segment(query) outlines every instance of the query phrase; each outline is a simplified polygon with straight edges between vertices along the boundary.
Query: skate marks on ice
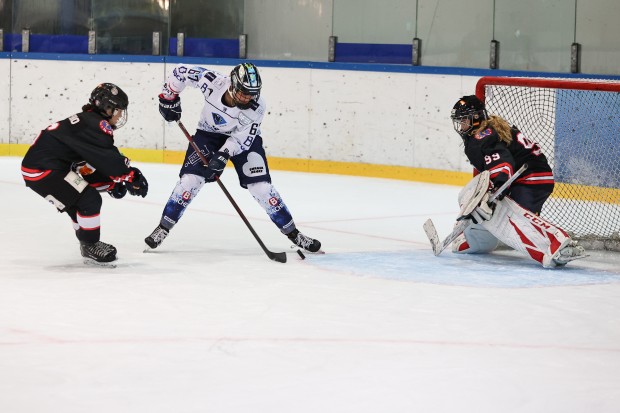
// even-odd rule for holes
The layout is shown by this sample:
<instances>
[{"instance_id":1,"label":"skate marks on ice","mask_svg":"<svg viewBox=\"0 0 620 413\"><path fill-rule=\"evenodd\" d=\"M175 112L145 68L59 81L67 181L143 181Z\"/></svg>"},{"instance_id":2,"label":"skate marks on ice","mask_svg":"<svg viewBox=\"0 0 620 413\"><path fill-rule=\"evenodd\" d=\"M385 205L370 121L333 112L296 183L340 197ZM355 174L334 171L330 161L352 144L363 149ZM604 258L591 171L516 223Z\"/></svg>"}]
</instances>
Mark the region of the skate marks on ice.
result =
<instances>
[{"instance_id":1,"label":"skate marks on ice","mask_svg":"<svg viewBox=\"0 0 620 413\"><path fill-rule=\"evenodd\" d=\"M362 252L327 254L319 259L305 260L310 264L322 269L360 276L412 282L457 286L480 287L513 288L548 287L620 283L620 271L597 269L592 265L587 265L585 261L580 265L571 263L564 268L544 269L537 263L519 255L513 251L499 252L483 255L467 255L447 254L437 257L427 250L408 250L406 251Z\"/></svg>"},{"instance_id":2,"label":"skate marks on ice","mask_svg":"<svg viewBox=\"0 0 620 413\"><path fill-rule=\"evenodd\" d=\"M72 260L64 264L52 264L41 267L45 270L52 272L77 273L85 274L90 273L96 274L109 272L114 274L114 270L130 270L133 272L140 272L147 269L150 271L150 267L147 263L134 259L123 259L121 258L109 263L99 263L89 262L79 259Z\"/></svg>"}]
</instances>

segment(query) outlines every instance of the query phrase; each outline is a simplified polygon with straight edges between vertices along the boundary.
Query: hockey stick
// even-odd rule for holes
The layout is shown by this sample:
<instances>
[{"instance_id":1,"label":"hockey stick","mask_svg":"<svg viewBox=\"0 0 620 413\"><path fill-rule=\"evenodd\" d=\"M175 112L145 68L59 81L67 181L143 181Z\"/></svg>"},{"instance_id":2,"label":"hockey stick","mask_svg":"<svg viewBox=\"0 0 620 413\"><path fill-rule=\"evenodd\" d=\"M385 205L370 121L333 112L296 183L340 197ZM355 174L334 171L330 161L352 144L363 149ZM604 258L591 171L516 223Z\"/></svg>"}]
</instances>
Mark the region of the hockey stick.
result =
<instances>
[{"instance_id":1,"label":"hockey stick","mask_svg":"<svg viewBox=\"0 0 620 413\"><path fill-rule=\"evenodd\" d=\"M267 256L272 260L283 263L287 261L286 252L273 252L268 250L243 213L236 202L218 177L216 177L216 181L221 189L246 225ZM198 155L205 166L208 164L208 161L195 143L192 137L179 119L177 123L197 155Z\"/></svg>"},{"instance_id":2,"label":"hockey stick","mask_svg":"<svg viewBox=\"0 0 620 413\"><path fill-rule=\"evenodd\" d=\"M423 228L431 244L435 256L437 256L461 234L467 228L471 225L472 221L471 219L464 219L458 220L451 233L440 243L439 237L435 227L431 219L429 219L423 224ZM525 163L521 168L514 173L512 177L505 182L502 186L489 197L489 203L494 203L497 198L529 167Z\"/></svg>"}]
</instances>

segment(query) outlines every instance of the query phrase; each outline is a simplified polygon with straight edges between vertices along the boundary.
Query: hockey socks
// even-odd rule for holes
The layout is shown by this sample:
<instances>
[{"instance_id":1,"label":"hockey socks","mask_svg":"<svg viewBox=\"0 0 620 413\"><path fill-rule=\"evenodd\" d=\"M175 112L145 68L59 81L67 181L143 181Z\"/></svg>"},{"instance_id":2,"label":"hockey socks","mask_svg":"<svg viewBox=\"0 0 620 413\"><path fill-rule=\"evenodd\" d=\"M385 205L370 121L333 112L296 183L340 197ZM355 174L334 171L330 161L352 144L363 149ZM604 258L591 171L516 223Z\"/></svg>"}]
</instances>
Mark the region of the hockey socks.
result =
<instances>
[{"instance_id":1,"label":"hockey socks","mask_svg":"<svg viewBox=\"0 0 620 413\"><path fill-rule=\"evenodd\" d=\"M186 174L181 176L170 196L164 208L161 220L161 225L169 230L173 226L178 222L193 199L198 193L206 181L203 177L191 174Z\"/></svg>"},{"instance_id":2,"label":"hockey socks","mask_svg":"<svg viewBox=\"0 0 620 413\"><path fill-rule=\"evenodd\" d=\"M248 189L256 201L261 205L275 225L284 233L290 232L295 226L292 216L287 207L280 196L278 192L272 184L267 182L260 182L258 183L248 185Z\"/></svg>"}]
</instances>

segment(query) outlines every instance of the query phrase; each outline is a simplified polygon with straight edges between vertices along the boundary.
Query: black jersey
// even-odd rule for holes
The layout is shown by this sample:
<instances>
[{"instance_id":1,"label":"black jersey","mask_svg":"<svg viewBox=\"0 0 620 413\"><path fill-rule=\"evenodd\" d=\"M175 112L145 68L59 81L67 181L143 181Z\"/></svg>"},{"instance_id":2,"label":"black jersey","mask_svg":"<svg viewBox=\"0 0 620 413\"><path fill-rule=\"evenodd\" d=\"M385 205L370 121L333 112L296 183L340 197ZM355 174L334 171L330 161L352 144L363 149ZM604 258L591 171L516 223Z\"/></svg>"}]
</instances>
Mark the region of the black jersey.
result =
<instances>
[{"instance_id":1,"label":"black jersey","mask_svg":"<svg viewBox=\"0 0 620 413\"><path fill-rule=\"evenodd\" d=\"M548 191L552 191L554 180L551 168L539 145L526 137L514 126L511 129L512 142L508 144L500 140L497 132L493 127L490 126L474 134L468 136L465 140L465 153L472 165L480 172L486 170L490 171L490 178L496 188L500 186L510 178L524 163L528 163L528 169L511 185L528 185L547 186Z\"/></svg>"},{"instance_id":2,"label":"black jersey","mask_svg":"<svg viewBox=\"0 0 620 413\"><path fill-rule=\"evenodd\" d=\"M45 176L47 171L54 170L64 170L69 171L73 164L84 161L91 165L99 174L110 178L110 180L118 182L126 179L130 173L129 160L123 156L114 144L113 129L109 122L99 113L92 111L85 111L53 124L42 130L27 152L22 162L22 172L32 180L36 180Z\"/></svg>"}]
</instances>

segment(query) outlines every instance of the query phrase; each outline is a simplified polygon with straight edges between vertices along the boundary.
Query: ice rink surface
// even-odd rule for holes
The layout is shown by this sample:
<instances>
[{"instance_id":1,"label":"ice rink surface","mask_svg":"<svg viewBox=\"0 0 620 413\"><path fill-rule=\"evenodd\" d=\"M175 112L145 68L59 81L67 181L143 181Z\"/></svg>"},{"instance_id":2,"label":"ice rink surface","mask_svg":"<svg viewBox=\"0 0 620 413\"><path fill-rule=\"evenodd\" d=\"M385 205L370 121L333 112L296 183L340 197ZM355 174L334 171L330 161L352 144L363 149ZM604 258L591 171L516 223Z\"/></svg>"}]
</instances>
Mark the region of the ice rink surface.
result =
<instances>
[{"instance_id":1,"label":"ice rink surface","mask_svg":"<svg viewBox=\"0 0 620 413\"><path fill-rule=\"evenodd\" d=\"M216 184L206 186L160 248L145 254L143 239L154 229L177 177L178 165L137 164L151 184L148 197L116 200L104 194L101 239L119 248L117 269L84 266L69 218L24 186L19 170L20 158L0 158L1 216L0 243L0 413L120 413L259 412L264 413L537 412L620 412L620 255L597 252L562 269L545 269L514 252L504 251L484 256L458 256L448 252L434 258L421 226L425 219L432 217L442 238L450 232L456 214L458 187L343 176L272 171L273 180L303 232L322 241L326 253L301 260L248 192L239 187L233 168L225 171L222 180L271 251L289 251L287 264L269 261Z\"/></svg>"}]
</instances>

